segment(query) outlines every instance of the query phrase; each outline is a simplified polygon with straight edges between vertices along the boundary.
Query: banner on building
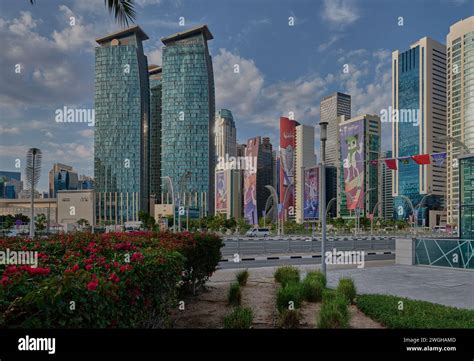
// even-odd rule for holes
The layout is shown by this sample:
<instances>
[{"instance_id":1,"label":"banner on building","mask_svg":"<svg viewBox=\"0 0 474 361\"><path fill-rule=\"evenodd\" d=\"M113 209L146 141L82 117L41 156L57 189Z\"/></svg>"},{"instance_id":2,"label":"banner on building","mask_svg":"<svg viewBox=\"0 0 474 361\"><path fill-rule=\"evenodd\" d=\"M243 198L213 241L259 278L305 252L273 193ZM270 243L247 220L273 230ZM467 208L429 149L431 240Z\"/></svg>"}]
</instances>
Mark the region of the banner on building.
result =
<instances>
[{"instance_id":1,"label":"banner on building","mask_svg":"<svg viewBox=\"0 0 474 361\"><path fill-rule=\"evenodd\" d=\"M288 214L290 207L294 208L294 195L295 191L294 187L295 169L295 149L296 145L295 134L295 128L299 124L295 121L281 116L280 121L280 202L282 205L284 214Z\"/></svg>"},{"instance_id":2,"label":"banner on building","mask_svg":"<svg viewBox=\"0 0 474 361\"><path fill-rule=\"evenodd\" d=\"M319 168L315 167L314 168L306 169L304 172L304 186L303 203L304 207L303 212L303 216L304 220L314 220L319 219Z\"/></svg>"},{"instance_id":3,"label":"banner on building","mask_svg":"<svg viewBox=\"0 0 474 361\"><path fill-rule=\"evenodd\" d=\"M215 189L215 193L216 211L223 211L227 210L227 191L226 187L227 183L226 176L226 172L224 171L217 171L216 174Z\"/></svg>"},{"instance_id":4,"label":"banner on building","mask_svg":"<svg viewBox=\"0 0 474 361\"><path fill-rule=\"evenodd\" d=\"M363 209L364 188L364 161L364 119L340 126L340 134L341 154L343 165L344 187L346 198L347 210Z\"/></svg>"},{"instance_id":5,"label":"banner on building","mask_svg":"<svg viewBox=\"0 0 474 361\"><path fill-rule=\"evenodd\" d=\"M244 217L248 223L254 225L258 225L257 199L256 196L257 178L257 174L256 170L252 169L246 169L244 172ZM246 157L255 157L255 159L258 159L259 146L259 137L255 137L248 140L247 144L246 153Z\"/></svg>"}]
</instances>

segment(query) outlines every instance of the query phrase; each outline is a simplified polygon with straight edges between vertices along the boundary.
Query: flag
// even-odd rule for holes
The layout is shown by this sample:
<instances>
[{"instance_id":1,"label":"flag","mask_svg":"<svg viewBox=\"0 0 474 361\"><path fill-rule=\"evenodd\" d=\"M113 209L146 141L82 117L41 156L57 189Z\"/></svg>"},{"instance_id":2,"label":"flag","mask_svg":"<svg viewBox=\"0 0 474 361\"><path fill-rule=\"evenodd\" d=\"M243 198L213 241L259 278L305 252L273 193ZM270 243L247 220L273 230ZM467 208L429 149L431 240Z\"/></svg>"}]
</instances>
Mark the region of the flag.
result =
<instances>
[{"instance_id":1,"label":"flag","mask_svg":"<svg viewBox=\"0 0 474 361\"><path fill-rule=\"evenodd\" d=\"M435 166L441 167L443 164L446 158L447 154L446 152L442 153L435 153L431 154L432 160Z\"/></svg>"},{"instance_id":2,"label":"flag","mask_svg":"<svg viewBox=\"0 0 474 361\"><path fill-rule=\"evenodd\" d=\"M397 164L396 159L385 159L385 162L388 168L392 170L397 170Z\"/></svg>"},{"instance_id":3,"label":"flag","mask_svg":"<svg viewBox=\"0 0 474 361\"><path fill-rule=\"evenodd\" d=\"M410 163L410 157L406 156L408 157L399 157L398 159L401 163L402 161L402 164L406 165Z\"/></svg>"},{"instance_id":4,"label":"flag","mask_svg":"<svg viewBox=\"0 0 474 361\"><path fill-rule=\"evenodd\" d=\"M418 155L413 155L411 158L419 165L426 165L431 163L429 154L420 154Z\"/></svg>"},{"instance_id":5,"label":"flag","mask_svg":"<svg viewBox=\"0 0 474 361\"><path fill-rule=\"evenodd\" d=\"M373 166L377 166L378 162L378 160L370 160L370 164Z\"/></svg>"}]
</instances>

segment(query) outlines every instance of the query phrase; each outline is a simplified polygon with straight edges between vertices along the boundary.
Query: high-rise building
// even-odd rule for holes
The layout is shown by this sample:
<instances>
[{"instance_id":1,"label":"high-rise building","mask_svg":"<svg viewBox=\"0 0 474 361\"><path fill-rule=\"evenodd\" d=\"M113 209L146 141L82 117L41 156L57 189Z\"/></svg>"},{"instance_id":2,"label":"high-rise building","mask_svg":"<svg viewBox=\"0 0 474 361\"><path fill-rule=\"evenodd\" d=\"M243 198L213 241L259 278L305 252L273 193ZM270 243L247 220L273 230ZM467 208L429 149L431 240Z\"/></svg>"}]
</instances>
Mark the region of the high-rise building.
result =
<instances>
[{"instance_id":1,"label":"high-rise building","mask_svg":"<svg viewBox=\"0 0 474 361\"><path fill-rule=\"evenodd\" d=\"M272 149L272 145L269 138L257 136L248 140L246 148L246 155L247 159L252 159L251 163L256 165L256 169L246 168L244 172L244 191L243 210L244 216L248 223L254 225L258 224L259 218L263 216L267 201L270 195L270 191L265 187L272 184L273 176Z\"/></svg>"},{"instance_id":2,"label":"high-rise building","mask_svg":"<svg viewBox=\"0 0 474 361\"><path fill-rule=\"evenodd\" d=\"M330 166L326 166L325 172L326 178L326 208L327 216L333 218L337 216L337 211L338 207L337 202L338 180L337 176L338 172L338 167L328 165Z\"/></svg>"},{"instance_id":3,"label":"high-rise building","mask_svg":"<svg viewBox=\"0 0 474 361\"><path fill-rule=\"evenodd\" d=\"M298 125L295 129L295 191L295 218L297 223L303 223L304 199L304 172L305 168L311 167L316 165L316 161L314 151L314 136L315 130L313 126L303 125Z\"/></svg>"},{"instance_id":4,"label":"high-rise building","mask_svg":"<svg viewBox=\"0 0 474 361\"><path fill-rule=\"evenodd\" d=\"M410 46L408 50L401 52L397 50L392 53L392 150L394 158L407 157L407 162L398 162L398 168L393 175L393 191L395 212L398 218L406 219L412 214L411 207L418 207L417 219L424 225L428 224L431 211L442 210L446 188L446 165L425 164L420 166L409 158L414 155L446 152L446 146L446 74L446 47L431 38L424 37Z\"/></svg>"},{"instance_id":5,"label":"high-rise building","mask_svg":"<svg viewBox=\"0 0 474 361\"><path fill-rule=\"evenodd\" d=\"M20 193L23 189L23 183L21 180L21 172L0 171L0 198L11 199L18 198Z\"/></svg>"},{"instance_id":6,"label":"high-rise building","mask_svg":"<svg viewBox=\"0 0 474 361\"><path fill-rule=\"evenodd\" d=\"M380 210L382 195L382 184L381 169L377 161L380 157L381 137L381 124L379 116L365 114L344 121L340 123L339 137L340 155L340 174L337 195L338 213L338 217L349 218L356 218L358 214L367 217L373 213L381 214ZM374 208L378 205L379 209Z\"/></svg>"},{"instance_id":7,"label":"high-rise building","mask_svg":"<svg viewBox=\"0 0 474 361\"><path fill-rule=\"evenodd\" d=\"M162 52L162 131L161 144L162 148L161 167L161 177L170 177L176 191L200 195L191 206L199 208L202 214L213 214L214 204L215 159L214 138L215 102L212 61L209 52L207 41L214 38L205 24L161 39L164 45ZM168 189L168 181L162 180L162 190Z\"/></svg>"},{"instance_id":8,"label":"high-rise building","mask_svg":"<svg viewBox=\"0 0 474 361\"><path fill-rule=\"evenodd\" d=\"M474 237L474 157L473 153L468 155L459 156L459 176L460 195L459 199L460 207L459 234L461 239L468 239L472 240Z\"/></svg>"},{"instance_id":9,"label":"high-rise building","mask_svg":"<svg viewBox=\"0 0 474 361\"><path fill-rule=\"evenodd\" d=\"M328 96L324 97L320 104L320 121L328 123L327 131L326 152L326 165L337 165L338 161L337 153L338 151L339 125L343 118L339 116L345 116L345 120L351 118L351 96L340 92L337 92Z\"/></svg>"},{"instance_id":10,"label":"high-rise building","mask_svg":"<svg viewBox=\"0 0 474 361\"><path fill-rule=\"evenodd\" d=\"M284 219L293 219L295 215L295 202L294 204L295 196L295 159L296 137L296 127L300 124L296 121L285 117L280 117L280 196L281 212L280 217Z\"/></svg>"},{"instance_id":11,"label":"high-rise building","mask_svg":"<svg viewBox=\"0 0 474 361\"><path fill-rule=\"evenodd\" d=\"M221 109L216 113L215 124L215 140L216 158L218 162L220 158L221 159L228 159L225 157L233 157L237 156L237 150L236 129L232 114L230 110L225 109Z\"/></svg>"},{"instance_id":12,"label":"high-rise building","mask_svg":"<svg viewBox=\"0 0 474 361\"><path fill-rule=\"evenodd\" d=\"M384 161L380 166L382 167L382 213L381 218L386 219L393 219L394 204L393 200L392 187L393 171L387 167ZM392 158L392 152L388 150L385 154L384 158L388 158L388 159Z\"/></svg>"},{"instance_id":13,"label":"high-rise building","mask_svg":"<svg viewBox=\"0 0 474 361\"><path fill-rule=\"evenodd\" d=\"M149 38L139 26L132 26L96 40L99 45L95 50L95 138L94 159L97 220L118 223L129 221L138 221L138 210L148 211L149 193L149 136L150 132L149 119L149 105L150 93L147 64L147 59L144 54L142 42Z\"/></svg>"},{"instance_id":14,"label":"high-rise building","mask_svg":"<svg viewBox=\"0 0 474 361\"><path fill-rule=\"evenodd\" d=\"M216 170L216 178L215 182L216 186L215 199L215 210L216 214L221 214L225 215L227 219L233 218L237 219L242 217L243 195L243 187L242 189L244 171L239 169L226 169L224 170Z\"/></svg>"},{"instance_id":15,"label":"high-rise building","mask_svg":"<svg viewBox=\"0 0 474 361\"><path fill-rule=\"evenodd\" d=\"M162 67L155 65L150 65L148 69L150 89L150 197L154 197L155 201L161 199L161 149L162 103Z\"/></svg>"},{"instance_id":16,"label":"high-rise building","mask_svg":"<svg viewBox=\"0 0 474 361\"><path fill-rule=\"evenodd\" d=\"M78 190L89 190L94 189L94 178L89 176L84 175L80 175L78 181Z\"/></svg>"},{"instance_id":17,"label":"high-rise building","mask_svg":"<svg viewBox=\"0 0 474 361\"><path fill-rule=\"evenodd\" d=\"M56 198L57 191L62 190L77 190L79 185L78 178L78 173L74 171L73 166L66 165L59 163L55 163L52 168L49 172L49 198Z\"/></svg>"},{"instance_id":18,"label":"high-rise building","mask_svg":"<svg viewBox=\"0 0 474 361\"><path fill-rule=\"evenodd\" d=\"M447 55L446 60L447 68L447 136L465 144L473 153L474 149L474 52L474 15L452 25L447 36ZM463 151L461 144L457 142L447 141L447 199L446 203L448 224L457 225L459 212L459 170L457 162L457 158Z\"/></svg>"}]
</instances>

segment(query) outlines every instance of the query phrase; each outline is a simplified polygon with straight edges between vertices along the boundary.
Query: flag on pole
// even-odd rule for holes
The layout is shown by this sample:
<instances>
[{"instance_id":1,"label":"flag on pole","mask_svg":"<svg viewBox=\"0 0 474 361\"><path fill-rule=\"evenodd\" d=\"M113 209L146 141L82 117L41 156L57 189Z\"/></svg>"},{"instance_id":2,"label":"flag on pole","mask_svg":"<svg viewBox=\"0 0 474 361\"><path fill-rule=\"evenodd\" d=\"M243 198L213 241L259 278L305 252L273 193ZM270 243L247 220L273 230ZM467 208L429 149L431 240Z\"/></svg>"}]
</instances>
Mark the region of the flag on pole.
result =
<instances>
[{"instance_id":1,"label":"flag on pole","mask_svg":"<svg viewBox=\"0 0 474 361\"><path fill-rule=\"evenodd\" d=\"M398 159L401 163L402 161L402 164L406 165L410 163L410 161L411 157L409 156L405 156L407 157L399 157Z\"/></svg>"},{"instance_id":2,"label":"flag on pole","mask_svg":"<svg viewBox=\"0 0 474 361\"><path fill-rule=\"evenodd\" d=\"M397 164L396 159L392 159L394 158L390 159L385 159L385 162L388 168L392 170L397 170L398 168L397 169Z\"/></svg>"},{"instance_id":3,"label":"flag on pole","mask_svg":"<svg viewBox=\"0 0 474 361\"><path fill-rule=\"evenodd\" d=\"M410 157L419 165L427 165L431 163L429 154L420 154L418 155L414 155Z\"/></svg>"},{"instance_id":4,"label":"flag on pole","mask_svg":"<svg viewBox=\"0 0 474 361\"><path fill-rule=\"evenodd\" d=\"M435 166L441 167L446 159L447 153L445 152L441 153L435 153L431 154L432 160Z\"/></svg>"}]
</instances>

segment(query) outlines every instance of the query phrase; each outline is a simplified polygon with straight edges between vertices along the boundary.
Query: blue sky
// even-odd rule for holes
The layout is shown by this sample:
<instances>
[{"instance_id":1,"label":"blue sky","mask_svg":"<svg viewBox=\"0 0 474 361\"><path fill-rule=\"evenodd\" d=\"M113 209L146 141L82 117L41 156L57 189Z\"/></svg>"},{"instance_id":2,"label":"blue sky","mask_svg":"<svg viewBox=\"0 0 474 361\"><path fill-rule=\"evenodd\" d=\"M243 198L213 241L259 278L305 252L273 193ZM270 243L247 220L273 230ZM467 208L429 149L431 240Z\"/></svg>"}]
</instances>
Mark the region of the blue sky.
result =
<instances>
[{"instance_id":1,"label":"blue sky","mask_svg":"<svg viewBox=\"0 0 474 361\"><path fill-rule=\"evenodd\" d=\"M319 103L322 97L335 91L351 93L353 116L365 113L378 114L390 105L390 59L392 50L404 49L421 37L428 36L444 43L451 24L474 13L473 0L396 0L311 0L136 0L137 22L150 37L144 44L149 63L161 64L161 45L159 38L198 24L207 23L215 39L209 42L214 66L217 108L229 108L234 114L239 142L256 135L270 136L277 149L279 117L292 111L301 123L315 126L319 121ZM119 29L106 9L102 0L37 0L33 7L28 0L0 0L0 37L2 41L0 85L0 169L15 171L15 158L24 161L27 148L37 147L43 150L43 173L39 188L47 190L47 173L55 161L72 165L82 174L93 175L93 128L85 124L55 123L55 110L64 107L93 108L94 39ZM384 123L382 149L390 149L390 126ZM14 73L15 64L21 64L21 74ZM233 64L239 64L240 74L233 73ZM343 64L349 64L349 73L343 74ZM179 17L184 17L185 28L179 26ZM403 17L404 26L398 26L398 17ZM289 26L289 17L294 17L294 26ZM70 16L75 18L75 26L70 25Z\"/></svg>"}]
</instances>

